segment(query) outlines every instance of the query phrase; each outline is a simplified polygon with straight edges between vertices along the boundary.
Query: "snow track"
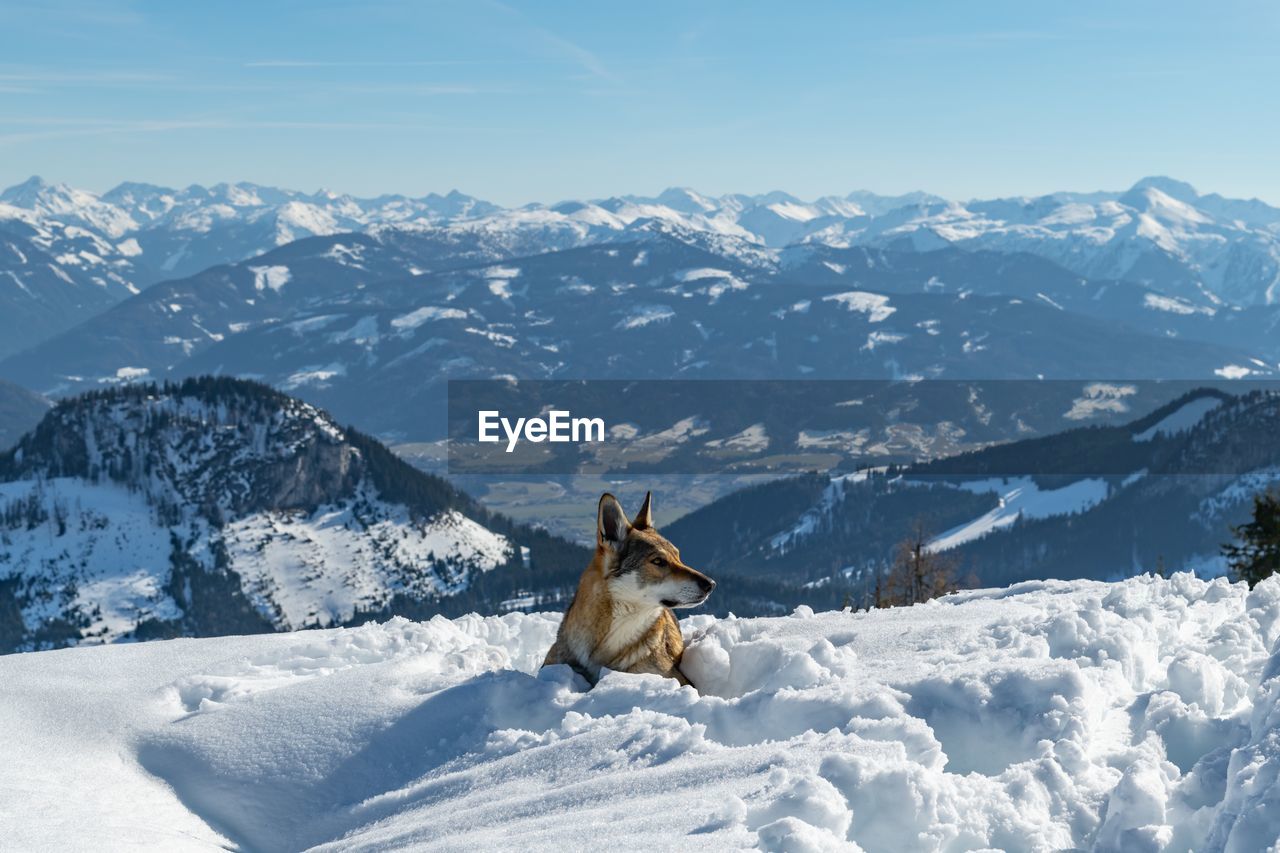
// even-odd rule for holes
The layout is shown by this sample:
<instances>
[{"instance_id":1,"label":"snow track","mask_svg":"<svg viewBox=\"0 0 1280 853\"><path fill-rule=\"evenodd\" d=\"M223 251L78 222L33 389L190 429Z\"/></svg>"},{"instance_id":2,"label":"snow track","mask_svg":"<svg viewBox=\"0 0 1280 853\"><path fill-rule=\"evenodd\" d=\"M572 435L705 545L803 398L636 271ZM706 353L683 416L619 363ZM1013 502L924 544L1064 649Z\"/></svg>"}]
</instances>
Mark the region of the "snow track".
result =
<instances>
[{"instance_id":1,"label":"snow track","mask_svg":"<svg viewBox=\"0 0 1280 853\"><path fill-rule=\"evenodd\" d=\"M542 614L392 622L349 629L46 652L0 658L2 683L19 686L0 703L8 755L0 767L0 837L19 848L302 849L588 849L967 850L1262 850L1280 837L1280 578L1248 589L1184 574L1167 581L1147 576L1116 584L1049 581L960 594L928 605L863 614L798 612L776 619L688 618L686 670L703 694L659 678L610 673L590 692L564 667L537 672L558 617Z\"/></svg>"}]
</instances>

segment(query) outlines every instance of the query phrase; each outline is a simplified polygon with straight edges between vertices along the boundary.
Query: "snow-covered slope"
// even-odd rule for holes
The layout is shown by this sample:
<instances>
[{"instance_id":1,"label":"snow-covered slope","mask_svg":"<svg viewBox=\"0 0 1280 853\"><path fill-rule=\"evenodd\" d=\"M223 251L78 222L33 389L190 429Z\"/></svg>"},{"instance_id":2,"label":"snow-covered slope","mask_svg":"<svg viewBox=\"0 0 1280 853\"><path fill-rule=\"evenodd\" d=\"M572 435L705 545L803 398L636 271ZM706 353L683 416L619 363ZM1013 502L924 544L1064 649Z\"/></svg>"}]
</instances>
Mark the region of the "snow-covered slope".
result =
<instances>
[{"instance_id":1,"label":"snow-covered slope","mask_svg":"<svg viewBox=\"0 0 1280 853\"><path fill-rule=\"evenodd\" d=\"M181 635L209 635L344 624L365 615L419 608L468 589L475 575L503 568L527 572L530 558L507 533L528 534L486 514L448 484L410 468L375 441L338 427L324 412L261 386L234 380L197 380L177 386L137 386L62 402L0 462L0 652ZM538 549L531 556L550 569L557 563ZM571 555L571 571L580 568L579 554Z\"/></svg>"},{"instance_id":2,"label":"snow-covered slope","mask_svg":"<svg viewBox=\"0 0 1280 853\"><path fill-rule=\"evenodd\" d=\"M1169 580L1141 576L1119 584L1047 582L959 594L921 606L868 613L797 613L775 619L686 619L686 670L703 692L652 676L607 674L591 692L563 666L537 673L558 617L541 614L391 622L352 629L45 652L0 658L0 680L21 687L0 704L7 758L0 765L0 833L15 849L189 849L602 849L931 850L1274 851L1280 831L1280 578L1255 588L1179 575Z\"/></svg>"},{"instance_id":3,"label":"snow-covered slope","mask_svg":"<svg viewBox=\"0 0 1280 853\"><path fill-rule=\"evenodd\" d=\"M1215 389L1165 383L1081 383L1046 407L1071 428L1035 428L1023 439L990 443L980 449L933 454L927 461L891 470L864 467L855 475L779 480L731 493L682 517L663 532L687 546L687 557L710 574L729 569L746 576L784 575L813 589L848 591L857 602L872 594L877 573L894 560L898 547L921 523L934 551L946 551L958 578L993 586L1040 578L1118 579L1147 571L1194 571L1208 578L1228 571L1220 548L1235 526L1250 520L1254 495L1280 483L1280 395L1269 389L1234 396ZM983 416L1006 405L995 395L1006 391L1025 403L1053 387L1070 390L1071 383L1015 384L1005 388L999 383L969 397L975 411ZM702 530L732 528L734 537L708 544ZM899 407L882 396L867 407L890 412ZM1170 394L1164 401L1136 402L1159 388ZM970 422L953 421L975 438ZM1131 411L1148 411L1130 422ZM946 407L959 411L954 399Z\"/></svg>"}]
</instances>

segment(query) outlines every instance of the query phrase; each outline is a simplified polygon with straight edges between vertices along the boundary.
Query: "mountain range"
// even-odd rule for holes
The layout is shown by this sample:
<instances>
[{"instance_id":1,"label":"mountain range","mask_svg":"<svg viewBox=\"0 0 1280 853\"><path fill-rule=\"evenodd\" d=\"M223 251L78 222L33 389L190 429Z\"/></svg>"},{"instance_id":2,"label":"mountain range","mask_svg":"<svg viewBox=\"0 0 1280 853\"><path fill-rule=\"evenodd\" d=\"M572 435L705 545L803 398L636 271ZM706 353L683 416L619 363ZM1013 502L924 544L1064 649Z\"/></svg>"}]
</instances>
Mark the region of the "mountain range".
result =
<instances>
[{"instance_id":1,"label":"mountain range","mask_svg":"<svg viewBox=\"0 0 1280 853\"><path fill-rule=\"evenodd\" d=\"M990 587L1043 578L1112 580L1146 572L1194 571L1211 577L1227 570L1219 546L1232 538L1232 527L1249 519L1254 495L1280 483L1280 393L1263 390L1237 395L1208 389L1193 391L1130 423L1082 427L905 466L870 468L843 475L814 474L763 484L729 495L681 518L664 532L676 541L693 543L682 550L688 560L713 572L728 567L752 577L788 572L794 583L850 589L856 600L863 600L903 539L922 527L932 550L953 557L959 578ZM735 535L710 541L696 533L731 523Z\"/></svg>"},{"instance_id":2,"label":"mountain range","mask_svg":"<svg viewBox=\"0 0 1280 853\"><path fill-rule=\"evenodd\" d=\"M389 224L450 227L460 231L573 231L584 239L646 221L660 221L773 249L808 241L836 245L890 245L907 240L917 248L953 244L1004 251L1030 251L1090 278L1143 280L1182 267L1181 281L1190 291L1244 305L1280 301L1277 245L1280 210L1256 199L1243 200L1199 193L1190 184L1165 177L1145 177L1127 190L957 201L925 193L885 196L863 191L806 201L783 192L708 196L686 188L671 188L653 197L632 195L505 208L455 191L416 198L399 195L360 198L322 190L310 193L246 183L176 189L126 182L100 195L35 178L0 192L0 219L78 227L115 243L137 242L121 250L139 272L139 287L157 273L178 278L220 262L241 259L305 236L351 232Z\"/></svg>"},{"instance_id":3,"label":"mountain range","mask_svg":"<svg viewBox=\"0 0 1280 853\"><path fill-rule=\"evenodd\" d=\"M6 567L0 609L0 646L7 650L168 636L236 633L349 623L461 593L481 574L497 571L529 575L583 563L579 549L495 519L444 481L417 472L370 438L339 428L325 413L265 387L236 380L208 379L167 386L139 385L104 391L60 403L0 460L0 563Z\"/></svg>"},{"instance_id":4,"label":"mountain range","mask_svg":"<svg viewBox=\"0 0 1280 853\"><path fill-rule=\"evenodd\" d=\"M362 199L241 184L178 190L128 183L100 195L33 180L0 193L0 448L14 445L0 460L0 647L17 650L82 642L348 624L396 612L412 616L553 605L570 591L586 555L580 547L491 511L447 482L411 468L381 444L442 439L449 379L562 380L887 380L875 417L859 420L835 397L801 429L793 422L801 406L721 406L714 412L645 406L624 419L641 442L697 420L700 439L685 448L779 472L769 457L782 455L819 471L737 492L678 521L672 536L692 543L693 564L733 579L712 608L768 614L806 600L829 606L864 591L909 519L924 518L935 540L986 582L1087 573L1108 578L1162 565L1220 571L1215 548L1277 463L1240 452L1240 441L1273 448L1274 398L1230 392L1232 381L1272 379L1280 368L1279 211L1263 203L1204 195L1172 179L1148 178L1128 190L956 203L922 193L890 198L861 192L807 202L782 193L711 197L688 191L506 208L462 195ZM1171 383L1150 394L1116 390L1138 379L1181 380L1218 387L1170 404ZM1014 391L987 387L1006 378L1040 382L1048 389L1031 419ZM1108 459L1107 470L1037 471L1044 452L1052 458ZM950 392L927 406L912 396L922 380L954 380ZM1235 467L1192 475L1186 461L1217 455ZM717 543L696 532L725 522L739 534ZM1186 427L1155 429L1166 416Z\"/></svg>"},{"instance_id":5,"label":"mountain range","mask_svg":"<svg viewBox=\"0 0 1280 853\"><path fill-rule=\"evenodd\" d=\"M364 434L339 426L326 412L257 383L210 377L163 385L139 384L86 394L60 403L0 461L0 652L176 636L202 636L354 624L398 614L414 617L563 607L590 553L585 548L491 512L444 480L422 473ZM929 533L929 548L954 558L960 577L992 587L1038 578L1118 578L1145 571L1220 573L1219 545L1246 516L1252 495L1280 480L1280 449L1273 426L1280 420L1280 395L1265 390L1236 395L1210 389L1193 391L1130 423L1074 429L916 464L785 477L737 491L663 527L687 560L721 580L711 611L762 614L785 612L801 603L826 608L864 601L901 540L920 524Z\"/></svg>"},{"instance_id":6,"label":"mountain range","mask_svg":"<svg viewBox=\"0 0 1280 853\"><path fill-rule=\"evenodd\" d=\"M1280 306L1190 309L1192 303L1128 281L1089 281L1033 255L947 247L928 251L813 245L791 247L770 262L652 220L615 234L607 242L529 253L532 247L479 231L464 240L453 230L391 228L298 240L247 261L214 267L189 278L157 284L46 341L0 361L0 376L46 394L61 395L117 383L218 373L257 379L302 397L371 432L402 441L440 438L446 380L462 378L794 379L1237 378L1272 376L1280 353L1272 328L1280 318Z\"/></svg>"},{"instance_id":7,"label":"mountain range","mask_svg":"<svg viewBox=\"0 0 1280 853\"><path fill-rule=\"evenodd\" d=\"M258 383L216 376L165 384L136 384L89 393L60 402L0 460L0 653L92 643L261 632L355 624L394 615L415 617L565 606L591 553L578 545L491 512L443 479L418 471L371 437L338 425L328 413ZM714 612L780 612L799 603L800 591L781 583L746 579L715 603Z\"/></svg>"},{"instance_id":8,"label":"mountain range","mask_svg":"<svg viewBox=\"0 0 1280 853\"><path fill-rule=\"evenodd\" d=\"M920 192L890 198L861 191L807 202L784 193L711 197L688 190L507 209L460 194L360 199L327 192L306 193L242 183L179 190L128 182L100 195L34 179L0 193L0 278L14 285L0 290L0 377L53 397L121 383L217 373L261 379L387 438L406 441L438 438L444 383L453 378L1125 378L1229 379L1271 376L1280 360L1280 305L1274 305L1276 210L1257 200L1227 200L1167 178L1147 178L1124 192L1060 193L1038 198L953 202Z\"/></svg>"}]
</instances>

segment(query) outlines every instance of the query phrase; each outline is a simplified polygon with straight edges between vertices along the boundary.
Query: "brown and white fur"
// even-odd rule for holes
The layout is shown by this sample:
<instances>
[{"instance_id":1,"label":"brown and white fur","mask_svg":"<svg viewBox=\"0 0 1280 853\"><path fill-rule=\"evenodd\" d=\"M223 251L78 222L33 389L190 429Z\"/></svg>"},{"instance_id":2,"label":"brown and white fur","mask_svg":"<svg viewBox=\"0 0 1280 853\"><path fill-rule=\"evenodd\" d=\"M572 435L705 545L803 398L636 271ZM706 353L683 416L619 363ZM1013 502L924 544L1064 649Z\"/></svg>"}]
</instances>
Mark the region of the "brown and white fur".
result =
<instances>
[{"instance_id":1,"label":"brown and white fur","mask_svg":"<svg viewBox=\"0 0 1280 853\"><path fill-rule=\"evenodd\" d=\"M599 501L597 517L597 542L594 557L584 573L543 665L568 664L594 685L602 668L631 673L653 673L677 679L681 684L690 684L679 668L684 648L683 638L672 608L697 606L706 600L716 582L681 562L679 550L653 528L650 492L633 522L629 521L617 500L606 492Z\"/></svg>"}]
</instances>

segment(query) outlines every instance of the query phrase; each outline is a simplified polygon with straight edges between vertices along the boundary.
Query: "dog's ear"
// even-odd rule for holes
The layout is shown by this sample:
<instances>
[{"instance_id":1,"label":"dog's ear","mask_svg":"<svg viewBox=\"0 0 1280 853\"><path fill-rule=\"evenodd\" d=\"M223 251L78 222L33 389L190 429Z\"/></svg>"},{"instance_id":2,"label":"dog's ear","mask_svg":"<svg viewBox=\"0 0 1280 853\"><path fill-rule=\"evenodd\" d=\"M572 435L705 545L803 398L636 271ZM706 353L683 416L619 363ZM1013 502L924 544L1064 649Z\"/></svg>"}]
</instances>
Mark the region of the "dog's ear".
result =
<instances>
[{"instance_id":1,"label":"dog's ear","mask_svg":"<svg viewBox=\"0 0 1280 853\"><path fill-rule=\"evenodd\" d=\"M653 528L653 523L651 509L651 492L647 492L642 505L633 522L633 528L643 530Z\"/></svg>"},{"instance_id":2,"label":"dog's ear","mask_svg":"<svg viewBox=\"0 0 1280 853\"><path fill-rule=\"evenodd\" d=\"M625 541L631 530L631 526L620 504L612 494L606 493L601 496L598 508L597 543L615 550Z\"/></svg>"}]
</instances>

